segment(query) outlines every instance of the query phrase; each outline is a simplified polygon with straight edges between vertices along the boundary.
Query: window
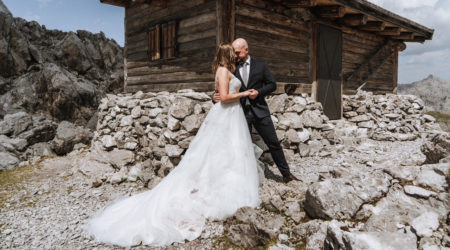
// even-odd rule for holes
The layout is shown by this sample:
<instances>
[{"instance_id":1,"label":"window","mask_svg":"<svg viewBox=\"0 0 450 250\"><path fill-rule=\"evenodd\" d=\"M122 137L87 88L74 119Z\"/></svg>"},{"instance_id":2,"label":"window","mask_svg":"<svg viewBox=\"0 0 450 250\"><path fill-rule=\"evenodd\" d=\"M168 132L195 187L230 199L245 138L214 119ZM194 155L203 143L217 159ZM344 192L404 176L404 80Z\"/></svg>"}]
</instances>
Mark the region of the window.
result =
<instances>
[{"instance_id":1,"label":"window","mask_svg":"<svg viewBox=\"0 0 450 250\"><path fill-rule=\"evenodd\" d=\"M148 54L149 60L154 61L154 60L163 59L174 58L176 49L176 21L171 21L166 23L154 25L148 31Z\"/></svg>"}]
</instances>

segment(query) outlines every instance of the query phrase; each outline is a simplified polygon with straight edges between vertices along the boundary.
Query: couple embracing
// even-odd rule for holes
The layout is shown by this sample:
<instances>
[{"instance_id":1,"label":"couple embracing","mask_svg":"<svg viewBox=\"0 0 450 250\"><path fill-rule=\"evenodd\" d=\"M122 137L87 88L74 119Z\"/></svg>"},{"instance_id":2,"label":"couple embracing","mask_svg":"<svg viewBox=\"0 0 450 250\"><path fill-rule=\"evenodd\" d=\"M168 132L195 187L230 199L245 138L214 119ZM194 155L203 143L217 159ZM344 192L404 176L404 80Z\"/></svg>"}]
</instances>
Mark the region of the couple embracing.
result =
<instances>
[{"instance_id":1,"label":"couple embracing","mask_svg":"<svg viewBox=\"0 0 450 250\"><path fill-rule=\"evenodd\" d=\"M257 160L259 152L255 152L250 133L253 125L267 145L275 162L283 176L285 182L298 179L291 174L276 134L264 96L275 90L276 84L271 73L263 62L259 62L250 57L247 42L240 37L231 44L222 44L218 47L212 68L215 75L216 91L213 98L215 105L211 108L197 133L179 164L153 189L133 196L119 199L99 211L88 220L85 229L99 241L126 247L141 244L156 246L166 246L176 242L195 239L200 236L207 218L222 219L232 215L238 208L246 206L255 207L259 205L258 187L259 183Z\"/></svg>"}]
</instances>

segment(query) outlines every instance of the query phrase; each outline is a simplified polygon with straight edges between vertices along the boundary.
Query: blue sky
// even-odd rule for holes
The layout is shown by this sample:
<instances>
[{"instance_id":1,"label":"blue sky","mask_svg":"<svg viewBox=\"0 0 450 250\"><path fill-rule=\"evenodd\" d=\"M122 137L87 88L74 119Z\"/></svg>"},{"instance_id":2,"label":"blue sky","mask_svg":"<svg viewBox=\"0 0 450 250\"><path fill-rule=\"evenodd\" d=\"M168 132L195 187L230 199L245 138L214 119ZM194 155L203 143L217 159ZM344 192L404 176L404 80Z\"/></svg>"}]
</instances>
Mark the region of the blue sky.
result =
<instances>
[{"instance_id":1,"label":"blue sky","mask_svg":"<svg viewBox=\"0 0 450 250\"><path fill-rule=\"evenodd\" d=\"M433 41L427 41L423 44L417 43L407 43L407 49L399 55L399 83L408 83L422 79L431 74L444 79L450 79L450 0L368 0L400 15L406 17L435 30ZM124 8L103 4L98 0L2 0L15 17L21 17L28 20L34 20L44 25L49 29L57 29L65 31L74 31L82 29L94 32L103 31L107 37L115 39L122 47L124 43Z\"/></svg>"},{"instance_id":2,"label":"blue sky","mask_svg":"<svg viewBox=\"0 0 450 250\"><path fill-rule=\"evenodd\" d=\"M45 25L47 29L57 29L65 31L75 31L79 29L87 30L95 33L103 31L108 38L112 38L123 47L124 41L124 8L100 3L100 0L2 0L14 17L21 17L27 20L34 20L38 22L42 25Z\"/></svg>"}]
</instances>

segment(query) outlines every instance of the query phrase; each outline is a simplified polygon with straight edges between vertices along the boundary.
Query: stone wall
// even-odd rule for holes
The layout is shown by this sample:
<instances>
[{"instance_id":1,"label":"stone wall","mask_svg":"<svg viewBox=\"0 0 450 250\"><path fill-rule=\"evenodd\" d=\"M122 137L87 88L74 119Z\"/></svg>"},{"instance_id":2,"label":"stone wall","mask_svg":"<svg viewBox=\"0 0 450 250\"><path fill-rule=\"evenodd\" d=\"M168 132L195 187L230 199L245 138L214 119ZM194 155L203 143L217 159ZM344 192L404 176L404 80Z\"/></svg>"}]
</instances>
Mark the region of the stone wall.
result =
<instances>
[{"instance_id":1,"label":"stone wall","mask_svg":"<svg viewBox=\"0 0 450 250\"><path fill-rule=\"evenodd\" d=\"M175 93L164 92L154 93L146 93L138 92L133 95L109 95L100 102L97 129L94 136L93 144L107 151L116 150L128 150L133 151L138 162L146 161L161 176L167 174L179 161L200 127L207 113L213 105L208 94L186 90L182 90ZM278 137L283 147L288 160L298 153L303 156L318 154L322 148L337 142L334 133L334 127L323 114L321 104L314 102L309 96L288 96L284 94L270 97L267 99L272 112L272 116ZM254 143L267 151L267 148L258 134L253 134ZM270 157L267 152L263 157L270 162Z\"/></svg>"},{"instance_id":2,"label":"stone wall","mask_svg":"<svg viewBox=\"0 0 450 250\"><path fill-rule=\"evenodd\" d=\"M277 134L288 161L294 160L295 157L305 157L318 155L326 156L332 145L341 143L355 145L366 139L394 141L414 140L420 137L422 132L439 128L432 117L423 114L423 102L415 96L373 95L368 92L360 92L356 95L344 97L344 119L331 121L323 114L321 105L308 95L290 96L283 94L266 97ZM98 109L98 124L92 143L95 148L114 154L132 153L133 160L128 162L129 166L144 163L144 168L150 168L157 176L164 177L179 162L213 104L209 94L186 89L174 93L164 92L109 95L102 99ZM265 152L260 160L269 164L273 162L266 146L254 130L252 136L254 143L261 147Z\"/></svg>"}]
</instances>

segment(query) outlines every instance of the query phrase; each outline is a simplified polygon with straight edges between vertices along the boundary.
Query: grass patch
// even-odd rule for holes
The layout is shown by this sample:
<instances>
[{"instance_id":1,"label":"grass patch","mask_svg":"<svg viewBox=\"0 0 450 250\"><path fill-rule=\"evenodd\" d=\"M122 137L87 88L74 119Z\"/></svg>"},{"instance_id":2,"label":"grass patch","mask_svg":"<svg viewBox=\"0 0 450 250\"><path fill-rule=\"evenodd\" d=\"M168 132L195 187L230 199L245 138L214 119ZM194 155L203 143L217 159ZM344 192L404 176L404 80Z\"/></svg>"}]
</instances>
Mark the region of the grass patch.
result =
<instances>
[{"instance_id":1,"label":"grass patch","mask_svg":"<svg viewBox=\"0 0 450 250\"><path fill-rule=\"evenodd\" d=\"M426 113L427 114L432 116L438 120L443 121L450 121L450 114L443 113L436 111L431 111Z\"/></svg>"},{"instance_id":2,"label":"grass patch","mask_svg":"<svg viewBox=\"0 0 450 250\"><path fill-rule=\"evenodd\" d=\"M9 203L10 198L17 194L24 189L24 184L28 183L37 177L38 175L36 170L40 170L40 163L45 160L49 158L54 158L51 156L44 156L38 159L35 164L31 164L10 170L0 171L0 208L4 208L6 203ZM16 202L22 203L26 202L29 198L26 193L22 195ZM23 205L26 206L34 206L34 202L31 201ZM9 205L14 205L13 203Z\"/></svg>"}]
</instances>

